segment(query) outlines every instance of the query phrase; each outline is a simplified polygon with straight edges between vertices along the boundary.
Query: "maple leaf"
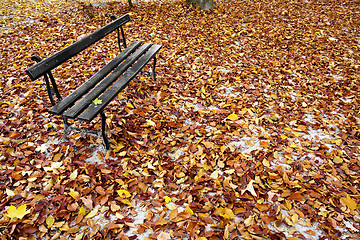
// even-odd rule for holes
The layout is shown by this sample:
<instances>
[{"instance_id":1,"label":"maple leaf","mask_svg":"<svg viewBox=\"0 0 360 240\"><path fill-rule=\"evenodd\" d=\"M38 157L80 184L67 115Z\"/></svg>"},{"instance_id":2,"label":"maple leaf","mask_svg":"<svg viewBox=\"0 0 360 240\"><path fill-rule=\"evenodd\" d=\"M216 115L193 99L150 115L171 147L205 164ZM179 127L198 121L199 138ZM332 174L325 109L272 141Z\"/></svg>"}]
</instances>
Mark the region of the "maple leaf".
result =
<instances>
[{"instance_id":1,"label":"maple leaf","mask_svg":"<svg viewBox=\"0 0 360 240\"><path fill-rule=\"evenodd\" d=\"M30 210L25 209L27 208L26 204L24 204L16 208L16 207L12 205L10 206L5 214L7 216L13 219L22 219L26 214L30 213Z\"/></svg>"}]
</instances>

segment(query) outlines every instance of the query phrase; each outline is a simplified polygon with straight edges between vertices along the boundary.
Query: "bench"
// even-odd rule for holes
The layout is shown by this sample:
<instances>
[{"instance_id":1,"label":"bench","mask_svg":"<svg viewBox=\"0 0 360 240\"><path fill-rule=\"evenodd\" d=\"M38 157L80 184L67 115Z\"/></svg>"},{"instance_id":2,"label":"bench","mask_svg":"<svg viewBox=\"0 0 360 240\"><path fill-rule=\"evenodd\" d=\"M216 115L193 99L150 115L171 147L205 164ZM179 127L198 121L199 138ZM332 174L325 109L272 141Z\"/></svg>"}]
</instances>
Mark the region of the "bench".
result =
<instances>
[{"instance_id":1,"label":"bench","mask_svg":"<svg viewBox=\"0 0 360 240\"><path fill-rule=\"evenodd\" d=\"M106 135L106 118L104 113L104 109L129 83L137 74L141 73L150 74L154 81L156 81L155 75L156 55L162 46L135 41L128 46L126 44L123 25L130 21L130 16L126 14L119 18L112 16L112 22L76 42L57 52L51 56L43 60L38 56L34 55L30 58L37 62L25 71L30 78L34 81L43 76L52 107L48 112L52 114L61 116L64 124L64 131L63 138L66 138L69 131L80 132L87 134L99 136L103 139L106 149L110 149L109 141ZM120 53L112 60L66 97L62 98L60 94L54 78L50 70L52 70L109 34L117 30L117 40ZM69 124L68 119L75 119L89 123L100 114L101 118L101 132L96 132L77 128ZM142 71L142 69L153 59L152 72ZM125 47L121 51L121 45ZM55 95L58 101L55 101L54 96Z\"/></svg>"}]
</instances>

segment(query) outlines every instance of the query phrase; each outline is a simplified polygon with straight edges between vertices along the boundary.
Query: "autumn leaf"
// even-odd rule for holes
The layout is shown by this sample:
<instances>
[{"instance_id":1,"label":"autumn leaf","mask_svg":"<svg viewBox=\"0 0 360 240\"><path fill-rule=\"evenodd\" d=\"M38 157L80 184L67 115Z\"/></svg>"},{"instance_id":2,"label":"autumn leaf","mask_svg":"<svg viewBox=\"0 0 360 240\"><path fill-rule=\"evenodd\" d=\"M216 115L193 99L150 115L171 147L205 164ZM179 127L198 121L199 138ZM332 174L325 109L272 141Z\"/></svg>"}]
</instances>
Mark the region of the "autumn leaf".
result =
<instances>
[{"instance_id":1,"label":"autumn leaf","mask_svg":"<svg viewBox=\"0 0 360 240\"><path fill-rule=\"evenodd\" d=\"M193 210L188 206L190 205L186 205L186 210L185 211L190 214L193 215L194 214Z\"/></svg>"},{"instance_id":2,"label":"autumn leaf","mask_svg":"<svg viewBox=\"0 0 360 240\"><path fill-rule=\"evenodd\" d=\"M118 195L123 198L127 198L131 196L131 195L127 190L121 189L122 190L117 190Z\"/></svg>"},{"instance_id":3,"label":"autumn leaf","mask_svg":"<svg viewBox=\"0 0 360 240\"><path fill-rule=\"evenodd\" d=\"M224 217L222 218L231 219L235 219L235 218L234 214L232 210L228 208L225 209L223 214L220 214L220 216Z\"/></svg>"},{"instance_id":4,"label":"autumn leaf","mask_svg":"<svg viewBox=\"0 0 360 240\"><path fill-rule=\"evenodd\" d=\"M50 228L54 225L55 221L55 218L51 215L49 215L46 219L46 223L48 227L49 228Z\"/></svg>"},{"instance_id":5,"label":"autumn leaf","mask_svg":"<svg viewBox=\"0 0 360 240\"><path fill-rule=\"evenodd\" d=\"M102 100L97 98L93 100L93 103L96 105L101 105L102 104Z\"/></svg>"},{"instance_id":6,"label":"autumn leaf","mask_svg":"<svg viewBox=\"0 0 360 240\"><path fill-rule=\"evenodd\" d=\"M157 240L170 240L171 238L170 234L165 232L161 232L157 237Z\"/></svg>"},{"instance_id":7,"label":"autumn leaf","mask_svg":"<svg viewBox=\"0 0 360 240\"><path fill-rule=\"evenodd\" d=\"M239 119L238 115L236 114L231 114L227 116L227 120L228 119L232 121L235 121Z\"/></svg>"},{"instance_id":8,"label":"autumn leaf","mask_svg":"<svg viewBox=\"0 0 360 240\"><path fill-rule=\"evenodd\" d=\"M241 190L241 194L244 194L245 191L249 191L254 197L257 197L257 195L253 186L253 184L254 180L250 180L250 181L245 189Z\"/></svg>"},{"instance_id":9,"label":"autumn leaf","mask_svg":"<svg viewBox=\"0 0 360 240\"><path fill-rule=\"evenodd\" d=\"M166 203L167 203L171 202L171 198L167 196L162 197L164 198L165 202Z\"/></svg>"},{"instance_id":10,"label":"autumn leaf","mask_svg":"<svg viewBox=\"0 0 360 240\"><path fill-rule=\"evenodd\" d=\"M349 209L354 210L357 208L357 204L356 203L353 199L348 196L345 198L346 197L341 198L342 201Z\"/></svg>"},{"instance_id":11,"label":"autumn leaf","mask_svg":"<svg viewBox=\"0 0 360 240\"><path fill-rule=\"evenodd\" d=\"M78 170L76 169L75 171L70 174L69 178L72 179L76 179L78 174Z\"/></svg>"},{"instance_id":12,"label":"autumn leaf","mask_svg":"<svg viewBox=\"0 0 360 240\"><path fill-rule=\"evenodd\" d=\"M94 209L88 213L85 217L86 218L92 218L97 215L98 211L98 209L96 208Z\"/></svg>"},{"instance_id":13,"label":"autumn leaf","mask_svg":"<svg viewBox=\"0 0 360 240\"><path fill-rule=\"evenodd\" d=\"M140 126L146 128L149 127L153 127L157 125L151 120L149 118L148 121L147 119L145 123Z\"/></svg>"},{"instance_id":14,"label":"autumn leaf","mask_svg":"<svg viewBox=\"0 0 360 240\"><path fill-rule=\"evenodd\" d=\"M15 206L11 205L6 212L5 215L11 218L16 220L17 219L21 219L31 211L26 209L28 208L27 207L25 203L17 208Z\"/></svg>"},{"instance_id":15,"label":"autumn leaf","mask_svg":"<svg viewBox=\"0 0 360 240\"><path fill-rule=\"evenodd\" d=\"M129 206L133 206L131 202L127 199L121 199L120 201L125 204Z\"/></svg>"}]
</instances>

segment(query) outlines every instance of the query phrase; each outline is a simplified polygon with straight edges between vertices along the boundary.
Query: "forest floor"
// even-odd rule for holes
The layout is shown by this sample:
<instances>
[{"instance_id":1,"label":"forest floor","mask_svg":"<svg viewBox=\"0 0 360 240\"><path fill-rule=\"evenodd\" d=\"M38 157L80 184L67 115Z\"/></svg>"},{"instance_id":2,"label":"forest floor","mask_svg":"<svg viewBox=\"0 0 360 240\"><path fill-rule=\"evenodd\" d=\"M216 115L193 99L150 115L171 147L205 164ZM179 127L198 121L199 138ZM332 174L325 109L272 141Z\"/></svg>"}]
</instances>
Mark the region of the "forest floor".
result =
<instances>
[{"instance_id":1,"label":"forest floor","mask_svg":"<svg viewBox=\"0 0 360 240\"><path fill-rule=\"evenodd\" d=\"M216 9L203 11L184 1L133 1L134 7L130 9L126 1L87 2L83 1L5 0L0 2L0 97L0 228L1 238L30 239L197 239L360 239L360 82L360 5L355 1L266 0L216 1ZM67 141L60 141L63 127L61 118L48 114L50 105L43 80L32 82L23 71L34 63L30 59L32 53L46 57L110 22L110 14L120 16L129 12L132 20L124 26L127 43L137 40L163 45L158 57L155 82L148 76L137 77L106 109L112 151L105 151L101 139L72 133ZM61 95L66 96L114 57L117 51L116 35L112 35L56 69L55 75ZM88 125L76 122L78 126L99 129L99 118Z\"/></svg>"}]
</instances>

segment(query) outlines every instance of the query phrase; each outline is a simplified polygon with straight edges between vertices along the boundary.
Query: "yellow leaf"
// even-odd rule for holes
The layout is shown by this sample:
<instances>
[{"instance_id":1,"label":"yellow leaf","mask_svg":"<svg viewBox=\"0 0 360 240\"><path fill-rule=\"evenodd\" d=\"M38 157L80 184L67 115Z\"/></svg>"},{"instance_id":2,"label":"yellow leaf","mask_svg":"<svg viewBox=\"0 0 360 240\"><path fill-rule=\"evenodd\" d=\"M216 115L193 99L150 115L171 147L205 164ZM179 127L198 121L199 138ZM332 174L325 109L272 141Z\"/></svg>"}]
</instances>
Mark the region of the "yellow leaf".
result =
<instances>
[{"instance_id":1,"label":"yellow leaf","mask_svg":"<svg viewBox=\"0 0 360 240\"><path fill-rule=\"evenodd\" d=\"M287 136L283 134L282 133L281 138L284 139L282 140L287 139Z\"/></svg>"},{"instance_id":2,"label":"yellow leaf","mask_svg":"<svg viewBox=\"0 0 360 240\"><path fill-rule=\"evenodd\" d=\"M236 114L231 114L229 115L228 115L227 119L232 120L230 121L235 121L239 119L238 115Z\"/></svg>"},{"instance_id":3,"label":"yellow leaf","mask_svg":"<svg viewBox=\"0 0 360 240\"><path fill-rule=\"evenodd\" d=\"M73 239L76 240L81 240L83 238L84 232L82 233L77 234L77 236Z\"/></svg>"},{"instance_id":4,"label":"yellow leaf","mask_svg":"<svg viewBox=\"0 0 360 240\"><path fill-rule=\"evenodd\" d=\"M222 218L231 219L235 219L235 216L232 210L228 208L227 209L226 207L225 212L224 214L220 214L220 216L224 217Z\"/></svg>"},{"instance_id":5,"label":"yellow leaf","mask_svg":"<svg viewBox=\"0 0 360 240\"><path fill-rule=\"evenodd\" d=\"M69 195L72 196L75 200L79 194L77 191L71 191L70 190Z\"/></svg>"},{"instance_id":6,"label":"yellow leaf","mask_svg":"<svg viewBox=\"0 0 360 240\"><path fill-rule=\"evenodd\" d=\"M53 216L51 215L49 215L46 220L46 224L48 225L48 228L51 228L55 222L55 220Z\"/></svg>"},{"instance_id":7,"label":"yellow leaf","mask_svg":"<svg viewBox=\"0 0 360 240\"><path fill-rule=\"evenodd\" d=\"M75 226L76 227L73 227L67 230L68 233L76 233L80 231L80 228Z\"/></svg>"},{"instance_id":8,"label":"yellow leaf","mask_svg":"<svg viewBox=\"0 0 360 240\"><path fill-rule=\"evenodd\" d=\"M355 201L348 196L345 199L343 196L342 200L343 202L349 209L354 210L357 208L357 205Z\"/></svg>"},{"instance_id":9,"label":"yellow leaf","mask_svg":"<svg viewBox=\"0 0 360 240\"><path fill-rule=\"evenodd\" d=\"M293 143L289 146L292 148L298 148L300 147Z\"/></svg>"},{"instance_id":10,"label":"yellow leaf","mask_svg":"<svg viewBox=\"0 0 360 240\"><path fill-rule=\"evenodd\" d=\"M202 85L201 92L202 90L202 93L206 94L206 91Z\"/></svg>"},{"instance_id":11,"label":"yellow leaf","mask_svg":"<svg viewBox=\"0 0 360 240\"><path fill-rule=\"evenodd\" d=\"M99 105L102 104L102 100L97 98L93 100L93 102L95 105Z\"/></svg>"},{"instance_id":12,"label":"yellow leaf","mask_svg":"<svg viewBox=\"0 0 360 240\"><path fill-rule=\"evenodd\" d=\"M76 179L78 174L78 170L76 169L75 171L71 173L69 178L72 179Z\"/></svg>"},{"instance_id":13,"label":"yellow leaf","mask_svg":"<svg viewBox=\"0 0 360 240\"><path fill-rule=\"evenodd\" d=\"M269 167L270 165L269 161L267 159L263 159L263 161L262 162L265 167Z\"/></svg>"},{"instance_id":14,"label":"yellow leaf","mask_svg":"<svg viewBox=\"0 0 360 240\"><path fill-rule=\"evenodd\" d=\"M121 199L120 201L125 204L129 206L133 206L129 200L127 199Z\"/></svg>"},{"instance_id":15,"label":"yellow leaf","mask_svg":"<svg viewBox=\"0 0 360 240\"><path fill-rule=\"evenodd\" d=\"M128 103L125 105L129 108L134 109L134 106L130 103Z\"/></svg>"},{"instance_id":16,"label":"yellow leaf","mask_svg":"<svg viewBox=\"0 0 360 240\"><path fill-rule=\"evenodd\" d=\"M335 163L342 163L343 161L343 159L337 156L333 159L334 164Z\"/></svg>"},{"instance_id":17,"label":"yellow leaf","mask_svg":"<svg viewBox=\"0 0 360 240\"><path fill-rule=\"evenodd\" d=\"M94 209L84 218L92 218L98 213L98 209Z\"/></svg>"},{"instance_id":18,"label":"yellow leaf","mask_svg":"<svg viewBox=\"0 0 360 240\"><path fill-rule=\"evenodd\" d=\"M146 120L146 123L142 124L141 127L152 127L157 125L151 120Z\"/></svg>"},{"instance_id":19,"label":"yellow leaf","mask_svg":"<svg viewBox=\"0 0 360 240\"><path fill-rule=\"evenodd\" d=\"M64 231L70 230L69 229L68 223L66 223L60 227L59 230Z\"/></svg>"},{"instance_id":20,"label":"yellow leaf","mask_svg":"<svg viewBox=\"0 0 360 240\"><path fill-rule=\"evenodd\" d=\"M279 117L275 115L274 115L269 118L273 121L278 121Z\"/></svg>"},{"instance_id":21,"label":"yellow leaf","mask_svg":"<svg viewBox=\"0 0 360 240\"><path fill-rule=\"evenodd\" d=\"M126 190L120 189L122 190L117 190L117 194L118 193L120 197L125 198L127 198L131 196L131 194Z\"/></svg>"},{"instance_id":22,"label":"yellow leaf","mask_svg":"<svg viewBox=\"0 0 360 240\"><path fill-rule=\"evenodd\" d=\"M78 215L85 215L86 212L84 207L82 205L79 210Z\"/></svg>"},{"instance_id":23,"label":"yellow leaf","mask_svg":"<svg viewBox=\"0 0 360 240\"><path fill-rule=\"evenodd\" d=\"M200 237L196 238L196 240L207 240L207 238L205 237Z\"/></svg>"},{"instance_id":24,"label":"yellow leaf","mask_svg":"<svg viewBox=\"0 0 360 240\"><path fill-rule=\"evenodd\" d=\"M54 155L53 160L54 162L51 163L51 167L52 169L56 169L60 167L62 164L62 162L57 162L61 159L62 153L56 153L58 154Z\"/></svg>"},{"instance_id":25,"label":"yellow leaf","mask_svg":"<svg viewBox=\"0 0 360 240\"><path fill-rule=\"evenodd\" d=\"M166 201L164 202L167 203L171 202L171 198L167 196L165 196L162 198Z\"/></svg>"},{"instance_id":26,"label":"yellow leaf","mask_svg":"<svg viewBox=\"0 0 360 240\"><path fill-rule=\"evenodd\" d=\"M188 206L190 205L187 205L186 208L186 212L192 215L194 214L193 210Z\"/></svg>"},{"instance_id":27,"label":"yellow leaf","mask_svg":"<svg viewBox=\"0 0 360 240\"><path fill-rule=\"evenodd\" d=\"M226 150L227 147L224 145L223 146L222 145L220 149L222 153Z\"/></svg>"},{"instance_id":28,"label":"yellow leaf","mask_svg":"<svg viewBox=\"0 0 360 240\"><path fill-rule=\"evenodd\" d=\"M30 213L30 210L26 210L26 204L25 204L23 205L22 205L17 208L15 206L11 205L5 214L7 216L11 218L20 219L22 219L26 214Z\"/></svg>"}]
</instances>

